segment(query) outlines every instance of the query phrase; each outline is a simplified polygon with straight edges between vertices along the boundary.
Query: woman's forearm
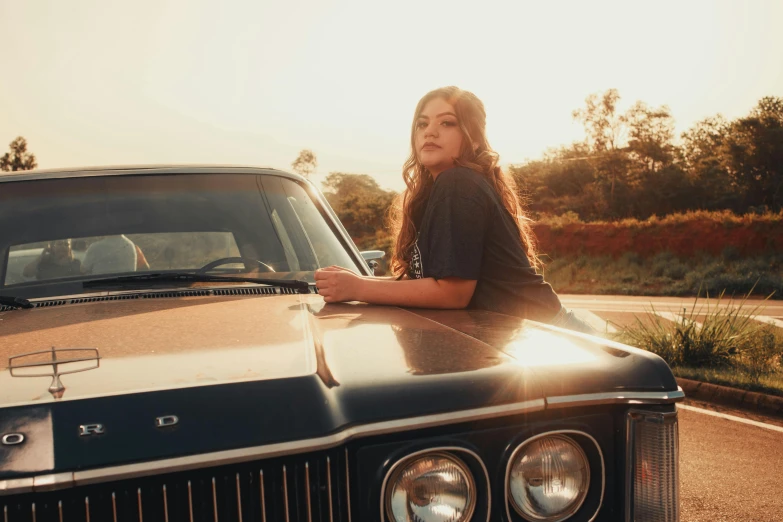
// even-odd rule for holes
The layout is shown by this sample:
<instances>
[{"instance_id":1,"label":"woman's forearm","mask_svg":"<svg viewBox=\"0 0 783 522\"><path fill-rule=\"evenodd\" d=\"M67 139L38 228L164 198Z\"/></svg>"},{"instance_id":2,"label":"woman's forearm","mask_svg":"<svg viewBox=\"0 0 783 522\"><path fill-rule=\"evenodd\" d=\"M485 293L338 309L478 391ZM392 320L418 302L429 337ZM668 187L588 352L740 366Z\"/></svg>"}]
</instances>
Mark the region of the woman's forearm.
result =
<instances>
[{"instance_id":1,"label":"woman's forearm","mask_svg":"<svg viewBox=\"0 0 783 522\"><path fill-rule=\"evenodd\" d=\"M437 279L431 278L404 280L390 280L375 278L363 278L358 294L357 300L374 304L404 306L428 308L458 309L467 307L469 303L477 281L454 278Z\"/></svg>"},{"instance_id":2,"label":"woman's forearm","mask_svg":"<svg viewBox=\"0 0 783 522\"><path fill-rule=\"evenodd\" d=\"M404 280L408 280L410 279L407 274L405 274L400 277L394 275L388 276L363 276L369 278L376 280L397 281Z\"/></svg>"}]
</instances>

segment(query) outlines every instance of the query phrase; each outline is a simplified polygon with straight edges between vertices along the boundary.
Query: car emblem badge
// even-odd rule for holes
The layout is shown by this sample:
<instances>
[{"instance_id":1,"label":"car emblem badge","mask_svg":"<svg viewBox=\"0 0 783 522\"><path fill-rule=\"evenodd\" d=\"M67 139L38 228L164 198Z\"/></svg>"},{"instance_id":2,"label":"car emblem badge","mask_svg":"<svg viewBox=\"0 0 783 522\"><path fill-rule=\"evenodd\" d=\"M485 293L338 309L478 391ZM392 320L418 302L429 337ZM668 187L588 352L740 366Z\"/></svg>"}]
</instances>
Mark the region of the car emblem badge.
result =
<instances>
[{"instance_id":1,"label":"car emblem badge","mask_svg":"<svg viewBox=\"0 0 783 522\"><path fill-rule=\"evenodd\" d=\"M53 377L48 390L56 399L63 398L65 387L60 380L60 376L99 368L100 358L98 350L93 348L69 348L57 349L52 346L51 350L43 350L10 357L8 365L11 377Z\"/></svg>"}]
</instances>

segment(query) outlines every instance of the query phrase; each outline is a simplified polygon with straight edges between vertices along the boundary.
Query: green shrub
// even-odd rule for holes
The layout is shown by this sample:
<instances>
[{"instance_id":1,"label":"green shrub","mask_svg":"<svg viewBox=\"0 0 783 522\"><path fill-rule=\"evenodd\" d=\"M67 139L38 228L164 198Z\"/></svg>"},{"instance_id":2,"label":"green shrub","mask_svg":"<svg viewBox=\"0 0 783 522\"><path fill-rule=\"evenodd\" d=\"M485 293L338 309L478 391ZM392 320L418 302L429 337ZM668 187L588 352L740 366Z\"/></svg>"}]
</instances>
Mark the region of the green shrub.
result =
<instances>
[{"instance_id":1,"label":"green shrub","mask_svg":"<svg viewBox=\"0 0 783 522\"><path fill-rule=\"evenodd\" d=\"M770 361L779 356L780 344L774 336L770 339L765 336L769 326L754 320L760 305L752 306L746 303L750 293L735 303L732 298L722 307L725 295L720 293L717 304L700 306L697 297L689 313L686 308L677 321L672 322L659 317L652 306L644 320L637 317L634 324L620 328L616 338L621 342L646 349L662 357L672 366L709 367L720 368L733 367L761 375L764 366L762 360ZM705 316L702 324L697 324L697 316ZM773 367L766 365L768 370Z\"/></svg>"},{"instance_id":2,"label":"green shrub","mask_svg":"<svg viewBox=\"0 0 783 522\"><path fill-rule=\"evenodd\" d=\"M667 267L664 271L664 276L674 280L683 280L686 276L689 270L687 266L680 261L676 261Z\"/></svg>"},{"instance_id":3,"label":"green shrub","mask_svg":"<svg viewBox=\"0 0 783 522\"><path fill-rule=\"evenodd\" d=\"M727 262L737 261L742 258L739 250L736 246L730 245L725 247L722 251L721 256L723 260Z\"/></svg>"},{"instance_id":4,"label":"green shrub","mask_svg":"<svg viewBox=\"0 0 783 522\"><path fill-rule=\"evenodd\" d=\"M667 278L671 280L682 280L689 272L689 268L671 252L667 251L657 254L648 261L650 274L654 277L660 277Z\"/></svg>"},{"instance_id":5,"label":"green shrub","mask_svg":"<svg viewBox=\"0 0 783 522\"><path fill-rule=\"evenodd\" d=\"M654 307L651 313L647 313L647 323L636 317L633 325L624 327L614 324L620 330L615 336L617 341L649 351L661 357L670 365L676 366L680 359L678 347L672 332L664 319L654 313Z\"/></svg>"},{"instance_id":6,"label":"green shrub","mask_svg":"<svg viewBox=\"0 0 783 522\"><path fill-rule=\"evenodd\" d=\"M549 216L539 221L540 223L549 225L553 231L558 231L567 225L572 224L578 224L583 223L577 213L572 211L568 211L558 216Z\"/></svg>"},{"instance_id":7,"label":"green shrub","mask_svg":"<svg viewBox=\"0 0 783 522\"><path fill-rule=\"evenodd\" d=\"M766 325L746 343L736 359L736 367L746 375L751 383L758 384L763 376L779 371L783 354L783 337L774 325Z\"/></svg>"},{"instance_id":8,"label":"green shrub","mask_svg":"<svg viewBox=\"0 0 783 522\"><path fill-rule=\"evenodd\" d=\"M640 266L642 263L642 258L638 253L634 252L625 252L620 258L621 263L631 265Z\"/></svg>"}]
</instances>

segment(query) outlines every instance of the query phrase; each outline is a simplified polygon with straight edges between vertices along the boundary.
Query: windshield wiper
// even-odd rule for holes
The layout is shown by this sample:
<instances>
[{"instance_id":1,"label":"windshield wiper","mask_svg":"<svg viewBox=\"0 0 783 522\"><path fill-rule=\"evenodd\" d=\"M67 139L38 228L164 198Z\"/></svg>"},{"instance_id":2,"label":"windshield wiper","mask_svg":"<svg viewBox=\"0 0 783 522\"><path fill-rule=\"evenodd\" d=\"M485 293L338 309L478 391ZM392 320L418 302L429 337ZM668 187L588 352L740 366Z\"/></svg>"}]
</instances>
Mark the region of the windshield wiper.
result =
<instances>
[{"instance_id":1,"label":"windshield wiper","mask_svg":"<svg viewBox=\"0 0 783 522\"><path fill-rule=\"evenodd\" d=\"M299 293L309 293L309 282L302 280L280 279L212 275L187 272L163 272L161 273L150 273L135 275L106 278L86 281L81 285L85 288L91 288L120 285L126 283L146 282L157 283L200 282L244 282L275 286L299 290Z\"/></svg>"},{"instance_id":2,"label":"windshield wiper","mask_svg":"<svg viewBox=\"0 0 783 522\"><path fill-rule=\"evenodd\" d=\"M4 296L0 296L0 305L10 306L12 307L29 309L35 306L28 300L20 297Z\"/></svg>"}]
</instances>

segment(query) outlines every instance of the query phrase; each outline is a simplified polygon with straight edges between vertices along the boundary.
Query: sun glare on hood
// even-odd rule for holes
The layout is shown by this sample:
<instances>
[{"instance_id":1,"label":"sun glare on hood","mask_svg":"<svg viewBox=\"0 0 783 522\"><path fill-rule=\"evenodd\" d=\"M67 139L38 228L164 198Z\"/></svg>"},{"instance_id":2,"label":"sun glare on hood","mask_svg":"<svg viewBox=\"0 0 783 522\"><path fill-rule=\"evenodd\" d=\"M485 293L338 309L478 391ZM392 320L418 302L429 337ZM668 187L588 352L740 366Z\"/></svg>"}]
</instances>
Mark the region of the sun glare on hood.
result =
<instances>
[{"instance_id":1,"label":"sun glare on hood","mask_svg":"<svg viewBox=\"0 0 783 522\"><path fill-rule=\"evenodd\" d=\"M575 340L561 335L557 333L535 328L525 328L506 346L504 351L516 359L519 365L529 367L579 364L595 360L596 356Z\"/></svg>"}]
</instances>

